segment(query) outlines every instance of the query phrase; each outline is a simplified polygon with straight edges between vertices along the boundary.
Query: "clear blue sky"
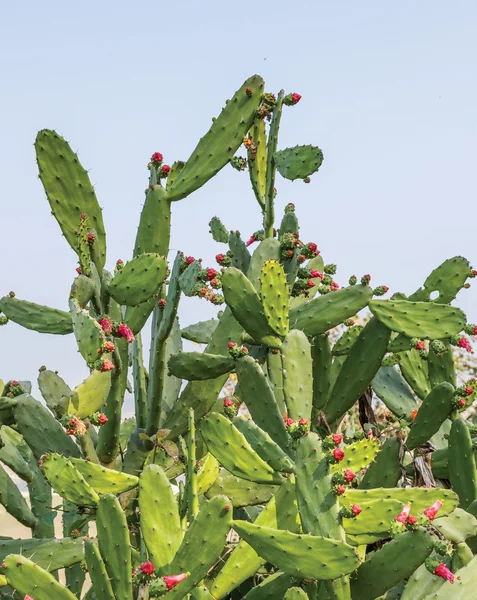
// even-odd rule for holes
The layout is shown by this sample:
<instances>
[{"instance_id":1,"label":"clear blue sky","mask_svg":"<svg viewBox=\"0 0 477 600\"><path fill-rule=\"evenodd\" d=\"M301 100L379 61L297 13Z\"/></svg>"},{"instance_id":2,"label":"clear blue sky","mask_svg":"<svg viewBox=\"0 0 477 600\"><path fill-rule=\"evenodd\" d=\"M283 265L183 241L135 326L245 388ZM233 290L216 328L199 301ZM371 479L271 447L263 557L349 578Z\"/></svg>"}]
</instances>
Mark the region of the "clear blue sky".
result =
<instances>
[{"instance_id":1,"label":"clear blue sky","mask_svg":"<svg viewBox=\"0 0 477 600\"><path fill-rule=\"evenodd\" d=\"M259 73L265 78L267 91L299 92L304 97L297 107L287 110L282 121L280 147L313 142L324 150L325 163L309 185L278 180L277 214L290 200L296 203L304 241L316 240L326 261L338 263L337 281L344 284L351 274L372 273L374 284L387 284L392 291L413 292L442 260L460 253L477 265L476 218L477 67L477 4L472 0L368 1L277 1L273 3L209 1L153 2L68 2L6 2L0 13L1 132L0 143L1 204L0 267L1 294L14 289L18 297L65 309L77 261L50 213L36 170L33 142L38 129L55 128L69 140L96 185L108 233L108 264L111 269L117 258L130 258L147 179L146 164L152 151L162 151L167 162L186 158L225 102L250 74ZM211 262L220 248L209 237L208 223L213 214L247 236L260 227L260 216L246 174L227 169L196 193L174 206L172 247ZM58 371L74 386L87 374L72 338L36 335L11 323L0 331L0 378L35 379L41 364ZM182 303L182 325L213 315L212 307L194 299ZM472 321L477 321L477 284L460 295L459 303Z\"/></svg>"}]
</instances>

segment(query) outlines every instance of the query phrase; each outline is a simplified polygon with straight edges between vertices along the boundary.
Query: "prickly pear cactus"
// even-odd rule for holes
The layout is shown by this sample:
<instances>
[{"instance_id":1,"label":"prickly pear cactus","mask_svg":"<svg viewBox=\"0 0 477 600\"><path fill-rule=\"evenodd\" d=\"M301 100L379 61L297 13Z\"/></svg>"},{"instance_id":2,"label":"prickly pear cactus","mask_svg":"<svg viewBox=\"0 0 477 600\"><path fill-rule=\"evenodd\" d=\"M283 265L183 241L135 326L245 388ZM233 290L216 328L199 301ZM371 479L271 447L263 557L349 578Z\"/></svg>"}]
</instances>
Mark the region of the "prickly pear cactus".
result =
<instances>
[{"instance_id":1,"label":"prickly pear cactus","mask_svg":"<svg viewBox=\"0 0 477 600\"><path fill-rule=\"evenodd\" d=\"M37 383L43 400L34 399L29 381L0 379L0 503L16 521L31 529L31 539L0 539L0 598L142 600L164 596L168 600L300 599L371 600L378 598L471 598L475 596L477 537L477 427L472 406L477 400L477 380L458 380L454 352L472 352L471 338L477 329L452 302L477 274L463 257L450 258L434 269L417 292L386 297L388 286L372 287L370 274L338 278L336 264L324 262L316 242L302 240L295 204L288 202L280 222L276 222L277 175L307 183L323 164L323 153L317 145L279 147L280 124L301 97L298 93L265 93L263 79L254 74L232 96L187 161L167 165L161 152L154 152L147 165L149 176L131 260L107 262L103 215L87 173L66 141L54 131L43 129L34 142L40 177L54 216L79 261L67 303L52 309L9 293L0 299L0 325L21 326L43 334L72 335L90 373L82 382L64 381L55 370L41 367ZM246 236L226 228L218 216L210 220L210 233L220 246L213 266L182 252L170 256L172 203L187 198L228 164L240 173L246 169L261 213ZM181 301L184 296L217 306L217 317L180 327ZM134 417L124 420L123 406L127 392L134 396ZM62 512L64 538L55 539L54 519ZM150 327L150 355L142 345L142 332ZM28 489L29 503L16 484L18 477ZM66 568L65 586L55 573Z\"/></svg>"}]
</instances>

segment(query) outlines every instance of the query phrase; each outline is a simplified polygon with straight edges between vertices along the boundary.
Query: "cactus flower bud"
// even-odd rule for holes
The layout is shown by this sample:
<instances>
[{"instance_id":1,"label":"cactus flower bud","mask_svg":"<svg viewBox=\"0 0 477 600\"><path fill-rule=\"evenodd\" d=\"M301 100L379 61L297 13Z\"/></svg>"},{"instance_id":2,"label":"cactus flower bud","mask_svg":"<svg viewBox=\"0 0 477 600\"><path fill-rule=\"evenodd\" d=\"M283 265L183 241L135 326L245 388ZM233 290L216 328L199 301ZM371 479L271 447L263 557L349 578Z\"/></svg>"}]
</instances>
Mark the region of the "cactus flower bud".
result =
<instances>
[{"instance_id":1,"label":"cactus flower bud","mask_svg":"<svg viewBox=\"0 0 477 600\"><path fill-rule=\"evenodd\" d=\"M140 565L140 568L142 572L148 575L152 575L154 572L154 566L150 561L146 561Z\"/></svg>"},{"instance_id":2,"label":"cactus flower bud","mask_svg":"<svg viewBox=\"0 0 477 600\"><path fill-rule=\"evenodd\" d=\"M119 337L123 337L128 341L126 342L130 343L134 341L134 335L131 330L128 326L124 324L121 324L117 327L116 334Z\"/></svg>"},{"instance_id":3,"label":"cactus flower bud","mask_svg":"<svg viewBox=\"0 0 477 600\"><path fill-rule=\"evenodd\" d=\"M286 427L290 427L292 425L296 423L296 421L294 419L286 417L285 422Z\"/></svg>"},{"instance_id":4,"label":"cactus flower bud","mask_svg":"<svg viewBox=\"0 0 477 600\"><path fill-rule=\"evenodd\" d=\"M189 575L188 573L182 573L182 574L171 576L166 576L163 578L168 590L172 589L179 583L183 580L187 578Z\"/></svg>"},{"instance_id":5,"label":"cactus flower bud","mask_svg":"<svg viewBox=\"0 0 477 600\"><path fill-rule=\"evenodd\" d=\"M237 346L238 345L234 342L229 341L228 344L227 343L229 349L231 349Z\"/></svg>"},{"instance_id":6,"label":"cactus flower bud","mask_svg":"<svg viewBox=\"0 0 477 600\"><path fill-rule=\"evenodd\" d=\"M340 289L340 286L334 281L332 281L330 285L330 289L332 292Z\"/></svg>"},{"instance_id":7,"label":"cactus flower bud","mask_svg":"<svg viewBox=\"0 0 477 600\"><path fill-rule=\"evenodd\" d=\"M7 324L9 320L7 316L5 315L0 315L0 326L2 326Z\"/></svg>"},{"instance_id":8,"label":"cactus flower bud","mask_svg":"<svg viewBox=\"0 0 477 600\"><path fill-rule=\"evenodd\" d=\"M115 346L113 342L112 342L109 341L104 344L104 350L109 353L113 352L115 348Z\"/></svg>"},{"instance_id":9,"label":"cactus flower bud","mask_svg":"<svg viewBox=\"0 0 477 600\"><path fill-rule=\"evenodd\" d=\"M103 413L101 413L98 417L98 419L99 425L103 425L107 423L108 421L108 417Z\"/></svg>"},{"instance_id":10,"label":"cactus flower bud","mask_svg":"<svg viewBox=\"0 0 477 600\"><path fill-rule=\"evenodd\" d=\"M348 469L344 471L344 476L347 482L350 483L355 479L356 475L357 474Z\"/></svg>"},{"instance_id":11,"label":"cactus flower bud","mask_svg":"<svg viewBox=\"0 0 477 600\"><path fill-rule=\"evenodd\" d=\"M215 258L216 258L217 263L220 265L222 265L223 262L225 258L226 257L222 254L217 254Z\"/></svg>"},{"instance_id":12,"label":"cactus flower bud","mask_svg":"<svg viewBox=\"0 0 477 600\"><path fill-rule=\"evenodd\" d=\"M414 338L411 342L416 350L421 351L425 349L425 345L424 341L420 340L418 340L414 341Z\"/></svg>"},{"instance_id":13,"label":"cactus flower bud","mask_svg":"<svg viewBox=\"0 0 477 600\"><path fill-rule=\"evenodd\" d=\"M170 171L171 169L172 168L168 165L164 165L161 167L161 171L160 175L163 177L166 177Z\"/></svg>"},{"instance_id":14,"label":"cactus flower bud","mask_svg":"<svg viewBox=\"0 0 477 600\"><path fill-rule=\"evenodd\" d=\"M288 106L293 106L297 104L300 100L302 96L300 94L296 93L292 93L286 95L283 100L284 104Z\"/></svg>"},{"instance_id":15,"label":"cactus flower bud","mask_svg":"<svg viewBox=\"0 0 477 600\"><path fill-rule=\"evenodd\" d=\"M434 520L435 517L437 513L443 505L443 503L439 500L438 499L435 503L425 510L422 513L428 517L430 521Z\"/></svg>"},{"instance_id":16,"label":"cactus flower bud","mask_svg":"<svg viewBox=\"0 0 477 600\"><path fill-rule=\"evenodd\" d=\"M411 421L414 422L415 419L417 415L418 411L418 409L414 409L416 410L413 410L410 414Z\"/></svg>"},{"instance_id":17,"label":"cactus flower bud","mask_svg":"<svg viewBox=\"0 0 477 600\"><path fill-rule=\"evenodd\" d=\"M466 406L466 400L462 398L461 398L458 400L457 407L460 409Z\"/></svg>"},{"instance_id":18,"label":"cactus flower bud","mask_svg":"<svg viewBox=\"0 0 477 600\"><path fill-rule=\"evenodd\" d=\"M159 152L154 152L151 157L151 161L157 163L162 163L163 159L163 155Z\"/></svg>"},{"instance_id":19,"label":"cactus flower bud","mask_svg":"<svg viewBox=\"0 0 477 600\"><path fill-rule=\"evenodd\" d=\"M246 95L249 97L251 97L253 93L253 92L252 88L248 87L247 87L245 91Z\"/></svg>"},{"instance_id":20,"label":"cactus flower bud","mask_svg":"<svg viewBox=\"0 0 477 600\"><path fill-rule=\"evenodd\" d=\"M337 445L341 444L343 440L343 436L340 434L332 434L333 443L336 445Z\"/></svg>"},{"instance_id":21,"label":"cactus flower bud","mask_svg":"<svg viewBox=\"0 0 477 600\"><path fill-rule=\"evenodd\" d=\"M368 285L371 279L371 276L369 274L365 274L361 279L361 284L364 285Z\"/></svg>"},{"instance_id":22,"label":"cactus flower bud","mask_svg":"<svg viewBox=\"0 0 477 600\"><path fill-rule=\"evenodd\" d=\"M411 526L416 524L417 520L415 516L411 515L409 515L406 521L406 524Z\"/></svg>"},{"instance_id":23,"label":"cactus flower bud","mask_svg":"<svg viewBox=\"0 0 477 600\"><path fill-rule=\"evenodd\" d=\"M434 573L435 575L447 580L448 581L452 584L454 583L454 575L447 567L444 563L439 563L435 569Z\"/></svg>"},{"instance_id":24,"label":"cactus flower bud","mask_svg":"<svg viewBox=\"0 0 477 600\"><path fill-rule=\"evenodd\" d=\"M101 370L102 372L109 371L113 370L115 368L113 363L109 360L106 360L101 363Z\"/></svg>"},{"instance_id":25,"label":"cactus flower bud","mask_svg":"<svg viewBox=\"0 0 477 600\"><path fill-rule=\"evenodd\" d=\"M295 212L295 205L292 203L288 203L285 208L284 212L286 213L284 214L291 212Z\"/></svg>"},{"instance_id":26,"label":"cactus flower bud","mask_svg":"<svg viewBox=\"0 0 477 600\"><path fill-rule=\"evenodd\" d=\"M212 268L209 268L208 270L207 268L207 278L210 280L214 280L218 273L215 269Z\"/></svg>"},{"instance_id":27,"label":"cactus flower bud","mask_svg":"<svg viewBox=\"0 0 477 600\"><path fill-rule=\"evenodd\" d=\"M373 290L373 295L377 296L381 296L386 294L388 292L389 288L386 286L379 286Z\"/></svg>"},{"instance_id":28,"label":"cactus flower bud","mask_svg":"<svg viewBox=\"0 0 477 600\"><path fill-rule=\"evenodd\" d=\"M471 395L474 391L474 390L471 386L467 385L465 388L465 392L467 396Z\"/></svg>"},{"instance_id":29,"label":"cactus flower bud","mask_svg":"<svg viewBox=\"0 0 477 600\"><path fill-rule=\"evenodd\" d=\"M337 495L342 495L346 492L346 488L344 485L340 484L335 489Z\"/></svg>"},{"instance_id":30,"label":"cactus flower bud","mask_svg":"<svg viewBox=\"0 0 477 600\"><path fill-rule=\"evenodd\" d=\"M24 600L35 600L32 597L27 594L26 594L24 598Z\"/></svg>"},{"instance_id":31,"label":"cactus flower bud","mask_svg":"<svg viewBox=\"0 0 477 600\"><path fill-rule=\"evenodd\" d=\"M354 275L352 275L349 279L349 285L356 285L357 281L357 277Z\"/></svg>"},{"instance_id":32,"label":"cactus flower bud","mask_svg":"<svg viewBox=\"0 0 477 600\"><path fill-rule=\"evenodd\" d=\"M78 267L75 269L78 275L82 275L82 271L80 267Z\"/></svg>"},{"instance_id":33,"label":"cactus flower bud","mask_svg":"<svg viewBox=\"0 0 477 600\"><path fill-rule=\"evenodd\" d=\"M405 505L400 513L396 516L394 520L401 523L405 524L408 518L411 509L411 505Z\"/></svg>"},{"instance_id":34,"label":"cactus flower bud","mask_svg":"<svg viewBox=\"0 0 477 600\"><path fill-rule=\"evenodd\" d=\"M323 279L323 273L316 270L311 270L310 276L313 278L318 278Z\"/></svg>"},{"instance_id":35,"label":"cactus flower bud","mask_svg":"<svg viewBox=\"0 0 477 600\"><path fill-rule=\"evenodd\" d=\"M345 455L344 450L343 450L340 448L335 448L333 451L333 456L335 460L339 462L343 460Z\"/></svg>"},{"instance_id":36,"label":"cactus flower bud","mask_svg":"<svg viewBox=\"0 0 477 600\"><path fill-rule=\"evenodd\" d=\"M110 335L112 332L112 324L110 320L106 317L99 319L98 322L101 327L105 333L106 335Z\"/></svg>"},{"instance_id":37,"label":"cactus flower bud","mask_svg":"<svg viewBox=\"0 0 477 600\"><path fill-rule=\"evenodd\" d=\"M230 398L226 397L225 399L224 397L223 406L226 407L230 407L234 405L234 403Z\"/></svg>"},{"instance_id":38,"label":"cactus flower bud","mask_svg":"<svg viewBox=\"0 0 477 600\"><path fill-rule=\"evenodd\" d=\"M189 265L195 261L195 257L191 256L188 256L185 260L185 264L188 265Z\"/></svg>"},{"instance_id":39,"label":"cactus flower bud","mask_svg":"<svg viewBox=\"0 0 477 600\"><path fill-rule=\"evenodd\" d=\"M87 236L88 244L92 245L94 243L95 239L94 233L93 232L89 232Z\"/></svg>"},{"instance_id":40,"label":"cactus flower bud","mask_svg":"<svg viewBox=\"0 0 477 600\"><path fill-rule=\"evenodd\" d=\"M358 504L354 504L351 506L351 510L354 516L355 516L359 515L362 511L362 509Z\"/></svg>"},{"instance_id":41,"label":"cactus flower bud","mask_svg":"<svg viewBox=\"0 0 477 600\"><path fill-rule=\"evenodd\" d=\"M307 282L307 288L309 288L309 289L313 287L315 287L316 284L310 279Z\"/></svg>"}]
</instances>

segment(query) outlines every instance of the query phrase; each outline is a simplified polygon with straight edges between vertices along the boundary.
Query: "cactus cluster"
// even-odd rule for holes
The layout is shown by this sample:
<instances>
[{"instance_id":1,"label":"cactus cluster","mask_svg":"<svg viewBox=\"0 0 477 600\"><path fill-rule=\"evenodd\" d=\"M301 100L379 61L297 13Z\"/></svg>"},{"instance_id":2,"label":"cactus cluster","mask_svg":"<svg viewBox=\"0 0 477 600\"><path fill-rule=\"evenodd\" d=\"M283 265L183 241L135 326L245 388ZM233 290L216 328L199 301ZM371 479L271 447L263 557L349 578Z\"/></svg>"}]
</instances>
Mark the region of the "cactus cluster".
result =
<instances>
[{"instance_id":1,"label":"cactus cluster","mask_svg":"<svg viewBox=\"0 0 477 600\"><path fill-rule=\"evenodd\" d=\"M264 81L255 74L235 93L187 160L166 165L159 151L148 162L149 179L131 261L116 260L113 271L106 270L106 237L101 210L87 173L66 141L54 131L41 130L35 144L39 173L51 210L79 262L65 311L7 295L0 299L0 325L9 321L43 334L73 335L91 374L72 388L57 372L41 366L37 382L44 401L33 398L29 381L0 381L0 502L17 521L31 529L32 539L0 539L0 598L35 600L145 600L162 596L167 600L276 599L280 600L477 599L477 516L476 425L468 408L477 397L477 380L457 381L453 346L472 351L470 339L477 329L451 302L477 273L463 257L451 258L435 269L416 293L383 299L388 286L370 287L371 275L351 276L347 286L336 282L336 264L325 264L315 242L301 240L295 206L289 202L279 226L275 226L276 174L308 183L323 163L323 151L312 145L279 149L279 129L283 111L299 103L300 94L264 93ZM181 252L171 258L169 250L172 204L189 196L228 164L239 171L247 170L263 221L247 241L213 216L209 230L220 247L214 267ZM178 313L182 295L205 299L220 307L217 318L180 328ZM134 393L135 418L122 420L122 407L127 389ZM151 347L147 361L140 332L151 326ZM204 352L183 352L183 339L205 345ZM55 538L54 521L59 511L63 517L63 538ZM12 478L14 474L28 485L28 503ZM368 308L369 320L363 325L355 315ZM53 492L61 497L61 505L53 506ZM243 145L246 158L235 154Z\"/></svg>"}]
</instances>

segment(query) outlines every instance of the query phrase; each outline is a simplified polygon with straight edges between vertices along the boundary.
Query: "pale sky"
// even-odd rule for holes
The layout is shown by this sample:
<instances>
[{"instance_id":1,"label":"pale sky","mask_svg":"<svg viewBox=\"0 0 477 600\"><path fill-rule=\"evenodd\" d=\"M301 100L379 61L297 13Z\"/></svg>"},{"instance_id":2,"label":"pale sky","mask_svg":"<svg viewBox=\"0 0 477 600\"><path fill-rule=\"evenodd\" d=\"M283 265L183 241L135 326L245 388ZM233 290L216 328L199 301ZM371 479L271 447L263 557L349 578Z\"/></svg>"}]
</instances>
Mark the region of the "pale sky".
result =
<instances>
[{"instance_id":1,"label":"pale sky","mask_svg":"<svg viewBox=\"0 0 477 600\"><path fill-rule=\"evenodd\" d=\"M317 241L326 262L338 263L337 281L343 285L351 274L371 273L373 285L386 284L394 292L412 293L445 258L462 254L477 266L476 209L477 4L472 0L370 1L277 1L273 3L212 1L164 3L85 0L81 2L5 2L0 10L0 68L2 88L0 99L0 175L1 179L0 296L13 289L19 297L65 309L77 262L52 216L37 174L33 144L38 129L54 128L69 140L96 186L107 230L108 266L111 270L117 258L130 259L147 181L146 165L152 152L161 151L167 163L186 159L215 116L245 79L256 72L265 78L267 92L298 92L303 96L299 105L283 113L279 147L310 143L320 146L326 159L310 185L277 179L277 216L289 201L296 203L303 241ZM213 242L207 230L210 217L218 215L229 229L239 229L245 238L261 227L261 217L246 175L227 167L213 181L173 207L172 247L202 258L214 267L214 255L225 248ZM72 337L41 335L10 324L0 330L0 378L35 380L41 364L58 371L72 387L88 374ZM196 299L185 299L180 310L182 326L214 315L214 307ZM477 282L457 300L471 321L477 321Z\"/></svg>"}]
</instances>

